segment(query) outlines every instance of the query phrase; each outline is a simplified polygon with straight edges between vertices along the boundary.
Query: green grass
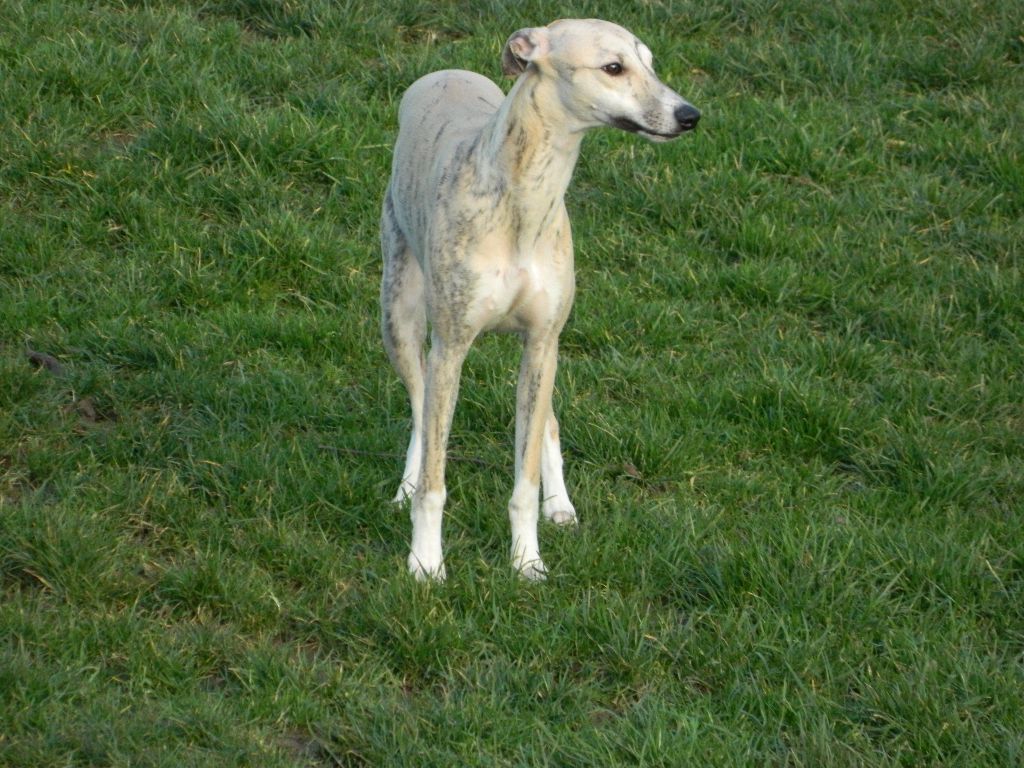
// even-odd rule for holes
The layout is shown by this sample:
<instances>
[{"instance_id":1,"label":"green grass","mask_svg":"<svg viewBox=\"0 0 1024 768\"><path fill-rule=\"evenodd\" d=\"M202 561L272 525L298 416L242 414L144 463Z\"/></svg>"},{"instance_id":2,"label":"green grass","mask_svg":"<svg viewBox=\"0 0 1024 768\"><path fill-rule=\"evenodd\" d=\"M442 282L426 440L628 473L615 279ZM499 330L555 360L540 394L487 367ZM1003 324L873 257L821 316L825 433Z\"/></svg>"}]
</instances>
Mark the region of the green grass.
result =
<instances>
[{"instance_id":1,"label":"green grass","mask_svg":"<svg viewBox=\"0 0 1024 768\"><path fill-rule=\"evenodd\" d=\"M1024 758L1024 29L1018 3L719 0L639 3L355 2L252 0L80 2L0 0L0 762L10 766L424 765L675 766L1020 766ZM377 219L401 91L421 73L452 65L498 77L500 45L514 29L563 16L599 16L627 25L651 45L661 74L705 113L697 133L662 147L610 130L588 137L569 198L577 249L579 299L563 339L557 399L579 532L541 529L550 581L538 586L517 581L507 562L516 343L506 337L482 340L468 359L451 448L446 585L418 586L405 574L409 519L387 503L398 483L408 426L406 397L379 344ZM28 349L56 357L60 376L30 363Z\"/></svg>"}]
</instances>

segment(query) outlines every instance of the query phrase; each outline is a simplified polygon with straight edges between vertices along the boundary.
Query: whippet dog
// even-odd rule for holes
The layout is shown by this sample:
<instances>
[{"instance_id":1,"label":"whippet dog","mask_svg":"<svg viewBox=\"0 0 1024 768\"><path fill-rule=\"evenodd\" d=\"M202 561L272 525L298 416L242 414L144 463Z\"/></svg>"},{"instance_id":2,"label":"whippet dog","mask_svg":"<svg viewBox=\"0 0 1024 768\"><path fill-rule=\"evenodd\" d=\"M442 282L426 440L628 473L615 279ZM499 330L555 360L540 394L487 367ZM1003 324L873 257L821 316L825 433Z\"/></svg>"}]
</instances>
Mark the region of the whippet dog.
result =
<instances>
[{"instance_id":1,"label":"whippet dog","mask_svg":"<svg viewBox=\"0 0 1024 768\"><path fill-rule=\"evenodd\" d=\"M414 82L402 97L392 173L383 204L381 235L384 264L381 297L383 341L390 359L409 392L412 412L412 432L396 503L411 498L412 538L408 567L418 579L445 579L441 529L446 493L444 476L447 444L464 358L477 335L490 330L519 333L524 343L516 401L514 488L509 505L513 565L526 579L544 579L546 571L539 552L537 530L541 483L545 518L559 524L575 524L577 517L564 483L557 422L551 407L558 339L573 302L575 286L571 233L564 198L586 130L611 125L660 143L695 128L701 113L656 77L650 50L625 28L600 20L559 20L546 27L520 29L509 38L501 55L504 73L518 78L507 96L487 77L460 69L435 72ZM423 356L429 320L430 352Z\"/></svg>"}]
</instances>

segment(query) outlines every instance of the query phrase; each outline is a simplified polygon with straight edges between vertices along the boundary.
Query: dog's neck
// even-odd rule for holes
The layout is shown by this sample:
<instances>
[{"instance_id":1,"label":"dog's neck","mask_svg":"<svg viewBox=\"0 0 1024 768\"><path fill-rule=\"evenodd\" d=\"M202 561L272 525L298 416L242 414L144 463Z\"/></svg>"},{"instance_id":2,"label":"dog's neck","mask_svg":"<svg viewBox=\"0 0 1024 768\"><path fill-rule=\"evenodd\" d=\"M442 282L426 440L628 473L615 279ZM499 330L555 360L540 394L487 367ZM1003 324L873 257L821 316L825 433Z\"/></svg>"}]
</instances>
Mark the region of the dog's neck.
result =
<instances>
[{"instance_id":1,"label":"dog's neck","mask_svg":"<svg viewBox=\"0 0 1024 768\"><path fill-rule=\"evenodd\" d=\"M564 198L576 164L584 131L573 127L558 99L554 86L532 68L520 76L481 137L482 152L476 156L481 177L491 179L495 187L510 190L513 200L529 201L528 207L542 214Z\"/></svg>"}]
</instances>

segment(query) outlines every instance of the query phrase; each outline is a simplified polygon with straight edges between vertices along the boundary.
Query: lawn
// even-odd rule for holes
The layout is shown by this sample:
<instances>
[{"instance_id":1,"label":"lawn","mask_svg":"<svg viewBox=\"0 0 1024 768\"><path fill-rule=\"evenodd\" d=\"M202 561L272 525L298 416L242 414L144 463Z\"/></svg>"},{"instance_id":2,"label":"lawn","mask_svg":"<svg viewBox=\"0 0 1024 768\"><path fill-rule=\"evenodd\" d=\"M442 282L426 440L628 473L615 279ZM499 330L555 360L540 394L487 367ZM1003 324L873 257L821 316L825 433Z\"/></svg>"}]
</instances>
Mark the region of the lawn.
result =
<instances>
[{"instance_id":1,"label":"lawn","mask_svg":"<svg viewBox=\"0 0 1024 768\"><path fill-rule=\"evenodd\" d=\"M1022 766L1024 759L1024 21L1017 1L739 0L548 3L298 0L0 0L0 691L0 766ZM548 582L520 581L508 564L516 339L489 336L469 354L450 447L446 584L418 585L406 573L409 515L388 503L399 482L409 423L406 398L378 340L378 218L402 90L422 73L450 66L500 77L500 46L514 30L565 16L600 16L633 29L653 50L660 75L704 112L698 131L666 146L607 129L587 137L568 201L576 241L578 297L563 339L556 398L578 531L541 527Z\"/></svg>"}]
</instances>

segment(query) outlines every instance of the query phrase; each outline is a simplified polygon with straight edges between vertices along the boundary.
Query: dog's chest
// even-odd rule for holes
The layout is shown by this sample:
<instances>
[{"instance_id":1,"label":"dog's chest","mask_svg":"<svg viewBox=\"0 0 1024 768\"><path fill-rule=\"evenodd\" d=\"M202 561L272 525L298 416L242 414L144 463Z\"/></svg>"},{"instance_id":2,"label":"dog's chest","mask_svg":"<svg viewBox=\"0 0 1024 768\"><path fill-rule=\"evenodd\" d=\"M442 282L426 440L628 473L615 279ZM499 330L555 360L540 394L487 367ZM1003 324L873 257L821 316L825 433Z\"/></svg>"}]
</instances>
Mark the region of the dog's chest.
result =
<instances>
[{"instance_id":1,"label":"dog's chest","mask_svg":"<svg viewBox=\"0 0 1024 768\"><path fill-rule=\"evenodd\" d=\"M484 330L513 331L517 332L563 322L571 303L574 285L571 250L567 252L555 247L536 251L527 258L508 253L486 260L490 263L479 264L473 300L468 311L475 325Z\"/></svg>"}]
</instances>

